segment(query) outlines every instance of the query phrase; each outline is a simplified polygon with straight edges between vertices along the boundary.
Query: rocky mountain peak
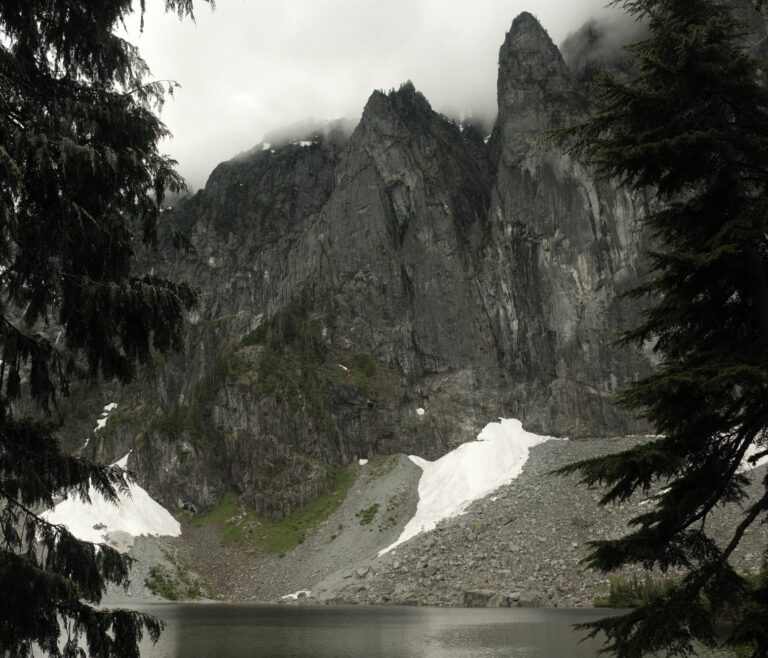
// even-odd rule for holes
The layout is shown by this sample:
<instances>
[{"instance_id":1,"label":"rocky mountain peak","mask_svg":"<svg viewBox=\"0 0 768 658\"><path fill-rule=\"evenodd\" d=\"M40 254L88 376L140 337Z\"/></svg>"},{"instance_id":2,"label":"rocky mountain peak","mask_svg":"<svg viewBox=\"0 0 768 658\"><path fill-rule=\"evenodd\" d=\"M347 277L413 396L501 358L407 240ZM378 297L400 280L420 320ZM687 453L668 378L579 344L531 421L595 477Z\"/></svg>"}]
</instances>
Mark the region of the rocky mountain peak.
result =
<instances>
[{"instance_id":1,"label":"rocky mountain peak","mask_svg":"<svg viewBox=\"0 0 768 658\"><path fill-rule=\"evenodd\" d=\"M497 90L499 110L499 122L505 159L509 162L515 162L524 158L542 132L552 127L553 119L562 112L563 106L568 104L573 85L570 72L560 52L546 31L532 14L524 12L515 19L500 49Z\"/></svg>"},{"instance_id":2,"label":"rocky mountain peak","mask_svg":"<svg viewBox=\"0 0 768 658\"><path fill-rule=\"evenodd\" d=\"M532 57L539 60L553 60L554 63L563 61L557 48L548 33L535 17L527 12L523 12L515 18L509 31L506 35L505 40L500 49L500 64L510 56L520 59Z\"/></svg>"},{"instance_id":3,"label":"rocky mountain peak","mask_svg":"<svg viewBox=\"0 0 768 658\"><path fill-rule=\"evenodd\" d=\"M218 167L205 189L172 210L174 222L189 234L195 251L148 257L145 269L172 279L193 281L202 298L188 329L185 353L147 374L141 396L128 391L115 397L121 411L88 447L96 458L112 461L132 448L143 486L167 502L186 501L203 510L219 503L229 490L264 514L281 516L331 490L335 481L329 469L349 465L355 458L400 452L436 458L474 434L493 417L519 418L527 430L574 436L632 433L644 427L611 404L613 394L628 379L648 372L645 355L613 345L612 338L638 314L615 295L635 282L641 248L634 197L591 179L589 171L552 148L538 147L543 132L568 117L572 79L556 46L533 16L523 13L513 24L500 51L499 119L491 142L436 113L411 82L389 92L373 92L350 138L331 139L334 130L293 130Z\"/></svg>"},{"instance_id":4,"label":"rocky mountain peak","mask_svg":"<svg viewBox=\"0 0 768 658\"><path fill-rule=\"evenodd\" d=\"M372 124L385 133L396 132L403 123L407 124L410 130L430 122L435 114L426 98L415 87L409 79L397 89L387 93L377 90L372 93L364 107L361 124Z\"/></svg>"},{"instance_id":5,"label":"rocky mountain peak","mask_svg":"<svg viewBox=\"0 0 768 658\"><path fill-rule=\"evenodd\" d=\"M510 35L520 35L525 34L537 36L546 40L549 39L548 34L536 17L529 12L525 11L519 14L513 21L512 25L507 37L509 40Z\"/></svg>"}]
</instances>

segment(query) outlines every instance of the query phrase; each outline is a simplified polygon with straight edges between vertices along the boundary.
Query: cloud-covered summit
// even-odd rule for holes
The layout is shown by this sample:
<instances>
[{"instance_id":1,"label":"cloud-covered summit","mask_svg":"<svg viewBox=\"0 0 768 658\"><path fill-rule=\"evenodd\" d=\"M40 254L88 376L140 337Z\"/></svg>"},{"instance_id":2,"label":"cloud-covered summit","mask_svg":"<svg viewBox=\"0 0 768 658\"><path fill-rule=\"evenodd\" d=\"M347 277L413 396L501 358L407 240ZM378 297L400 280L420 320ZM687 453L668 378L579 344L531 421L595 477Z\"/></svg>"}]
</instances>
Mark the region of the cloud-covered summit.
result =
<instances>
[{"instance_id":1,"label":"cloud-covered summit","mask_svg":"<svg viewBox=\"0 0 768 658\"><path fill-rule=\"evenodd\" d=\"M261 142L267 135L312 117L321 122L345 116L357 121L373 89L391 89L410 79L436 110L453 117L470 114L485 124L496 115L497 54L514 17L526 10L535 15L557 44L592 16L605 16L616 12L605 8L605 0L484 0L480 4L457 0L314 0L267 2L260 0L219 0L215 12L201 4L196 13L196 24L162 13L163 2L148 2L144 33L139 32L138 18L127 26L128 38L139 46L156 79L173 79L183 85L163 110L163 118L175 136L163 149L179 160L180 171L198 188L215 165Z\"/></svg>"}]
</instances>

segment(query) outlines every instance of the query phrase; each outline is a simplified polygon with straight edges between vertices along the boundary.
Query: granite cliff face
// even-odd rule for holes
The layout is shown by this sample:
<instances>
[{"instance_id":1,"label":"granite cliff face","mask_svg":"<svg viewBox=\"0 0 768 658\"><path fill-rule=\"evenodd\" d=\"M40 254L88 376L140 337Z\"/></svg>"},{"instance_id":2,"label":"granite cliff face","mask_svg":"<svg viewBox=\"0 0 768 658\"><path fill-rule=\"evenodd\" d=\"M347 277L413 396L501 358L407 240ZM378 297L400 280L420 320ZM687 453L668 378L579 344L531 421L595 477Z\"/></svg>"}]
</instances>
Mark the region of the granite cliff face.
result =
<instances>
[{"instance_id":1,"label":"granite cliff face","mask_svg":"<svg viewBox=\"0 0 768 658\"><path fill-rule=\"evenodd\" d=\"M490 139L471 126L460 127L435 112L410 82L390 93L373 92L351 136L333 130L281 146L258 148L216 167L203 190L170 211L195 246L191 254L168 251L148 255L144 266L199 285L202 299L190 322L186 351L145 373L141 380L118 393L118 408L92 445L95 456L106 460L134 447L130 463L150 489L169 504L211 506L230 489L267 514L282 515L333 487L334 468L375 453L410 452L433 458L474 435L487 422L499 416L520 417L528 430L571 436L628 434L644 428L613 405L614 392L652 367L646 354L614 346L614 336L637 320L638 306L617 297L640 278L642 245L637 219L644 211L644 199L596 180L583 165L540 139L550 129L577 118L580 105L569 70L547 33L529 13L517 17L499 52L498 117Z\"/></svg>"}]
</instances>

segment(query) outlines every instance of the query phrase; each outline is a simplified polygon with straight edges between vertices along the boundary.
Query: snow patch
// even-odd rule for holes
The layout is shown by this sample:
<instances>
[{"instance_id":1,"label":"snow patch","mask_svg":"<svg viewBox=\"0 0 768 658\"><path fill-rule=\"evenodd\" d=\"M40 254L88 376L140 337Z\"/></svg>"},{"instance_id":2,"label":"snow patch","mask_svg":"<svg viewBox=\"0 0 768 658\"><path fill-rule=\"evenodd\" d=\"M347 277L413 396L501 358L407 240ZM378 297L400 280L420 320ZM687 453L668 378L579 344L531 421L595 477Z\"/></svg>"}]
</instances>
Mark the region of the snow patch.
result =
<instances>
[{"instance_id":1,"label":"snow patch","mask_svg":"<svg viewBox=\"0 0 768 658\"><path fill-rule=\"evenodd\" d=\"M359 465L362 466L366 465L367 464L369 460L367 459L362 459L362 458L358 460Z\"/></svg>"},{"instance_id":2,"label":"snow patch","mask_svg":"<svg viewBox=\"0 0 768 658\"><path fill-rule=\"evenodd\" d=\"M266 151L270 150L272 145L268 142L264 142L262 146L262 151Z\"/></svg>"},{"instance_id":3,"label":"snow patch","mask_svg":"<svg viewBox=\"0 0 768 658\"><path fill-rule=\"evenodd\" d=\"M638 506L642 506L653 503L657 503L669 490L670 492L670 487L665 487L655 494L643 500L638 502Z\"/></svg>"},{"instance_id":4,"label":"snow patch","mask_svg":"<svg viewBox=\"0 0 768 658\"><path fill-rule=\"evenodd\" d=\"M300 141L299 144L302 147L308 147L314 144L316 142L312 141Z\"/></svg>"},{"instance_id":5,"label":"snow patch","mask_svg":"<svg viewBox=\"0 0 768 658\"><path fill-rule=\"evenodd\" d=\"M94 433L99 431L105 427L110 413L117 408L117 404L113 402L106 405L103 409L102 413L96 422L96 426L93 431ZM85 449L88 445L91 437L87 436L81 450Z\"/></svg>"},{"instance_id":6,"label":"snow patch","mask_svg":"<svg viewBox=\"0 0 768 658\"><path fill-rule=\"evenodd\" d=\"M146 490L134 483L129 483L127 492L119 492L116 505L104 498L91 484L88 494L91 503L86 502L75 496L69 497L41 515L48 522L59 525L65 525L72 534L80 540L98 543L112 543L110 535L124 533L132 537L143 536L178 536L182 533L180 525L168 511L150 497ZM130 452L112 465L126 469ZM133 542L123 542L129 549Z\"/></svg>"},{"instance_id":7,"label":"snow patch","mask_svg":"<svg viewBox=\"0 0 768 658\"><path fill-rule=\"evenodd\" d=\"M746 471L755 469L765 464L768 464L768 455L760 458L754 463L749 462L750 458L768 449L768 446L764 445L757 445L753 443L747 450L744 457L741 470Z\"/></svg>"},{"instance_id":8,"label":"snow patch","mask_svg":"<svg viewBox=\"0 0 768 658\"><path fill-rule=\"evenodd\" d=\"M311 590L303 589L304 590L299 590L293 593L288 594L281 597L281 600L286 601L295 601L301 598L306 598L311 596Z\"/></svg>"},{"instance_id":9,"label":"snow patch","mask_svg":"<svg viewBox=\"0 0 768 658\"><path fill-rule=\"evenodd\" d=\"M424 416L426 412L425 413L425 409L420 407L416 409L416 414L419 416Z\"/></svg>"},{"instance_id":10,"label":"snow patch","mask_svg":"<svg viewBox=\"0 0 768 658\"><path fill-rule=\"evenodd\" d=\"M93 431L97 432L105 427L110 413L117 408L117 404L113 402L106 405L103 409L103 411L97 422L96 426ZM85 445L89 444L87 438Z\"/></svg>"},{"instance_id":11,"label":"snow patch","mask_svg":"<svg viewBox=\"0 0 768 658\"><path fill-rule=\"evenodd\" d=\"M381 556L420 533L433 530L440 521L462 515L473 502L486 496L519 476L528 458L530 448L555 438L525 432L520 421L515 419L502 419L487 425L479 434L476 441L467 442L433 462L414 456L410 456L411 461L424 470L418 485L419 499L415 515L406 525L397 541L378 553Z\"/></svg>"}]
</instances>

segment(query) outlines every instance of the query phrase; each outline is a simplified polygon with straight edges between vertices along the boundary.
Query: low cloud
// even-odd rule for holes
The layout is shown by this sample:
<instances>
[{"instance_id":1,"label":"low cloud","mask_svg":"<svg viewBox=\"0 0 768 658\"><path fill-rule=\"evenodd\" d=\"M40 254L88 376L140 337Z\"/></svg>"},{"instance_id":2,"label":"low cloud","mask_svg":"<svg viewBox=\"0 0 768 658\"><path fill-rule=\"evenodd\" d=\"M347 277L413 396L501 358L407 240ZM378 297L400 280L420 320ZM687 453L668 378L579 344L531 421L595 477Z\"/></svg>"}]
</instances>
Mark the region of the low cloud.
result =
<instances>
[{"instance_id":1,"label":"low cloud","mask_svg":"<svg viewBox=\"0 0 768 658\"><path fill-rule=\"evenodd\" d=\"M577 30L568 35L561 45L560 49L577 82L588 82L600 71L605 69L623 72L628 72L631 67L631 58L625 49L627 45L641 41L647 34L647 27L628 15L611 15L607 16L592 17Z\"/></svg>"},{"instance_id":2,"label":"low cloud","mask_svg":"<svg viewBox=\"0 0 768 658\"><path fill-rule=\"evenodd\" d=\"M396 88L410 78L436 110L453 117L471 114L476 122L487 123L495 117L498 50L515 16L522 11L534 12L557 44L591 17L605 17L616 11L604 8L606 0L485 0L476 4L460 0L325 0L218 0L215 12L198 1L195 23L164 14L162 0L149 0L144 32L140 34L137 19L127 25L128 38L139 46L156 79L174 79L182 85L164 108L162 117L175 136L162 149L178 160L180 172L196 187L203 185L210 171L218 163L261 142L266 135L314 117L317 122L347 117L356 123L372 90Z\"/></svg>"}]
</instances>

